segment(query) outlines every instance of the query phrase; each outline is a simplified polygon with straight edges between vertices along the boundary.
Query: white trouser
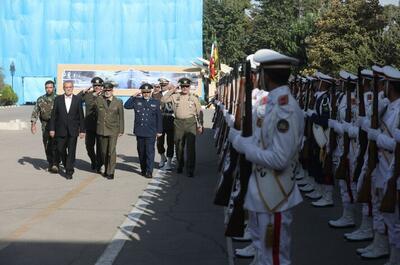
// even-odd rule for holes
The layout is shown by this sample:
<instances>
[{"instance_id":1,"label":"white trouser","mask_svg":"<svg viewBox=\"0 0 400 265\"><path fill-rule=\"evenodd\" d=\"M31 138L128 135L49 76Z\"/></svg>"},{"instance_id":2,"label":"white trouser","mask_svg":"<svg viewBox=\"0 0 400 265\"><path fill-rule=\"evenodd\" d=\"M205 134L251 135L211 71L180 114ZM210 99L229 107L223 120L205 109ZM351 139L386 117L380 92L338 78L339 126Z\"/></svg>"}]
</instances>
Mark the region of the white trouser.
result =
<instances>
[{"instance_id":1,"label":"white trouser","mask_svg":"<svg viewBox=\"0 0 400 265\"><path fill-rule=\"evenodd\" d=\"M373 223L373 227L374 231L376 231L381 234L385 234L385 225L382 213L380 210L381 203L383 198L383 190L381 189L376 189L375 186L375 182L373 177L372 179L372 189L371 193L372 197L372 205Z\"/></svg>"},{"instance_id":2,"label":"white trouser","mask_svg":"<svg viewBox=\"0 0 400 265\"><path fill-rule=\"evenodd\" d=\"M400 223L399 212L398 207L395 207L395 213L382 213L383 218L388 230L388 237L390 245L391 245L397 248L400 248Z\"/></svg>"},{"instance_id":3,"label":"white trouser","mask_svg":"<svg viewBox=\"0 0 400 265\"><path fill-rule=\"evenodd\" d=\"M292 222L292 214L290 210L279 213L265 213L249 212L249 222L254 222L256 227L253 231L257 234L253 239L253 232L252 235L252 239L257 249L258 261L257 265L291 265L290 254L290 245L291 243L290 226ZM273 246L266 246L266 233L268 224L273 224Z\"/></svg>"},{"instance_id":4,"label":"white trouser","mask_svg":"<svg viewBox=\"0 0 400 265\"><path fill-rule=\"evenodd\" d=\"M252 211L248 211L248 221L247 228L250 234L252 243L256 248L257 249L261 249L260 234L258 230L257 221L257 213Z\"/></svg>"},{"instance_id":5,"label":"white trouser","mask_svg":"<svg viewBox=\"0 0 400 265\"><path fill-rule=\"evenodd\" d=\"M340 191L342 202L343 204L347 204L354 203L356 200L356 183L355 183L352 181L349 182L351 183L347 183L346 180L344 180L340 179L339 182Z\"/></svg>"}]
</instances>

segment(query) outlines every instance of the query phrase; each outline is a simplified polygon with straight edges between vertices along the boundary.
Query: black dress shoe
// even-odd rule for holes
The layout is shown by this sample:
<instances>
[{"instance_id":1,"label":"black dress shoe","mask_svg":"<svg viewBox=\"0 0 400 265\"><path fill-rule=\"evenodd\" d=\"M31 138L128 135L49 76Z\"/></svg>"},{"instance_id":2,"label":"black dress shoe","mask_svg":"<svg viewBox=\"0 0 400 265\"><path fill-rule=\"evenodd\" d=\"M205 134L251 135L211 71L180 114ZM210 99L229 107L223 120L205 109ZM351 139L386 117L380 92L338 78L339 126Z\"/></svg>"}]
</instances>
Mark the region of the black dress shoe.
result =
<instances>
[{"instance_id":1,"label":"black dress shoe","mask_svg":"<svg viewBox=\"0 0 400 265\"><path fill-rule=\"evenodd\" d=\"M114 179L114 174L108 174L107 177L107 179L112 180L110 179Z\"/></svg>"},{"instance_id":2,"label":"black dress shoe","mask_svg":"<svg viewBox=\"0 0 400 265\"><path fill-rule=\"evenodd\" d=\"M153 173L147 173L145 176L145 178L149 178L149 179L153 177L152 174Z\"/></svg>"},{"instance_id":3,"label":"black dress shoe","mask_svg":"<svg viewBox=\"0 0 400 265\"><path fill-rule=\"evenodd\" d=\"M101 168L96 168L96 173L101 174L102 174Z\"/></svg>"},{"instance_id":4,"label":"black dress shoe","mask_svg":"<svg viewBox=\"0 0 400 265\"><path fill-rule=\"evenodd\" d=\"M177 171L178 175L179 174L183 173L183 168L178 168Z\"/></svg>"},{"instance_id":5,"label":"black dress shoe","mask_svg":"<svg viewBox=\"0 0 400 265\"><path fill-rule=\"evenodd\" d=\"M66 179L70 180L71 178L72 180L72 174L71 173L67 173L66 175Z\"/></svg>"}]
</instances>

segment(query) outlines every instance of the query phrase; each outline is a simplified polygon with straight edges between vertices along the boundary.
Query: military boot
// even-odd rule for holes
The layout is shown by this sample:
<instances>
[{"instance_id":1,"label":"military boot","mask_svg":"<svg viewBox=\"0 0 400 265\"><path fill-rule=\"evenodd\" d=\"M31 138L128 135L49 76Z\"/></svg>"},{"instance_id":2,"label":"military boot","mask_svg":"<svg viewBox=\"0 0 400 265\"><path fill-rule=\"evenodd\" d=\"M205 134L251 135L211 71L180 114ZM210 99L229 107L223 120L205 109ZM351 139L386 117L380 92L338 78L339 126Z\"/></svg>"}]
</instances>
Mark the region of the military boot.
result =
<instances>
[{"instance_id":1,"label":"military boot","mask_svg":"<svg viewBox=\"0 0 400 265\"><path fill-rule=\"evenodd\" d=\"M322 193L321 190L322 192L321 186L323 186L319 184L315 184L314 189L313 191L305 194L305 197L312 199L320 199L322 197Z\"/></svg>"},{"instance_id":2,"label":"military boot","mask_svg":"<svg viewBox=\"0 0 400 265\"><path fill-rule=\"evenodd\" d=\"M328 207L333 206L333 199L332 192L333 187L329 185L322 185L322 190L321 188L322 197L318 200L314 202L310 203L315 207Z\"/></svg>"},{"instance_id":3,"label":"military boot","mask_svg":"<svg viewBox=\"0 0 400 265\"><path fill-rule=\"evenodd\" d=\"M164 155L166 154L161 154L161 158L159 164L159 166L160 170L163 166L164 168L165 163L167 160L166 156Z\"/></svg>"},{"instance_id":4,"label":"military boot","mask_svg":"<svg viewBox=\"0 0 400 265\"><path fill-rule=\"evenodd\" d=\"M345 233L344 236L347 240L351 241L355 241L372 240L373 238L372 221L372 217L363 215L360 227L356 230L350 233Z\"/></svg>"},{"instance_id":5,"label":"military boot","mask_svg":"<svg viewBox=\"0 0 400 265\"><path fill-rule=\"evenodd\" d=\"M354 204L347 203L343 205L343 211L342 215L339 219L335 220L331 220L328 222L331 227L338 228L345 228L355 226L354 215Z\"/></svg>"},{"instance_id":6,"label":"military boot","mask_svg":"<svg viewBox=\"0 0 400 265\"><path fill-rule=\"evenodd\" d=\"M235 249L235 256L242 258L253 258L255 255L256 250L255 246L251 243L251 244L245 247L246 248L239 249Z\"/></svg>"},{"instance_id":7,"label":"military boot","mask_svg":"<svg viewBox=\"0 0 400 265\"><path fill-rule=\"evenodd\" d=\"M383 234L377 233L375 233L375 235L373 245L369 250L363 253L361 253L361 257L367 259L375 259L383 257L388 256L389 252L389 245L387 236Z\"/></svg>"},{"instance_id":8,"label":"military boot","mask_svg":"<svg viewBox=\"0 0 400 265\"><path fill-rule=\"evenodd\" d=\"M168 157L166 162L164 166L164 167L161 168L161 170L165 170L168 171L172 170L172 158L170 158Z\"/></svg>"}]
</instances>

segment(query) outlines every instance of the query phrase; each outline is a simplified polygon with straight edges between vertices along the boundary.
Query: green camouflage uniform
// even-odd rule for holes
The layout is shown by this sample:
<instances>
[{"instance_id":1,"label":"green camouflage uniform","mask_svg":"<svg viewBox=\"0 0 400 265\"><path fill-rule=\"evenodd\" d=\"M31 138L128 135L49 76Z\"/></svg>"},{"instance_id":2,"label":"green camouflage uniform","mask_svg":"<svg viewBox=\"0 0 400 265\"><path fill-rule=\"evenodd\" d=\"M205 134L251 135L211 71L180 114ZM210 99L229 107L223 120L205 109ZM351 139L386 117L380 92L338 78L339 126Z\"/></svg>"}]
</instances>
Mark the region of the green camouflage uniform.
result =
<instances>
[{"instance_id":1,"label":"green camouflage uniform","mask_svg":"<svg viewBox=\"0 0 400 265\"><path fill-rule=\"evenodd\" d=\"M41 123L42 131L42 138L45 150L48 163L50 167L54 165L58 166L58 158L55 139L51 138L49 134L49 130L48 125L51 115L53 107L54 100L57 94L54 93L50 95L45 94L39 97L37 100L31 116L31 122L35 125L38 119L39 119Z\"/></svg>"}]
</instances>

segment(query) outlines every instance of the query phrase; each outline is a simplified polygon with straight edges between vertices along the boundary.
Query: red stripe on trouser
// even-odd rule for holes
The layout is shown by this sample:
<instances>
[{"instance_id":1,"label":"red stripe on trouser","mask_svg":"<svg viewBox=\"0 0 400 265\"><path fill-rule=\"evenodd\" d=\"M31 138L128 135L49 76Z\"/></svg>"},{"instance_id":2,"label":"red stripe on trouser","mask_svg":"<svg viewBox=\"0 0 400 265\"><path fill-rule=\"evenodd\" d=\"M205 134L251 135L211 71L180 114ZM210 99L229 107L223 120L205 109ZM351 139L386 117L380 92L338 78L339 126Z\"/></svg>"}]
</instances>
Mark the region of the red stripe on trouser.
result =
<instances>
[{"instance_id":1,"label":"red stripe on trouser","mask_svg":"<svg viewBox=\"0 0 400 265\"><path fill-rule=\"evenodd\" d=\"M274 232L273 247L272 251L273 265L279 265L280 263L279 255L280 253L280 238L281 224L282 218L281 213L275 213L274 216Z\"/></svg>"}]
</instances>

